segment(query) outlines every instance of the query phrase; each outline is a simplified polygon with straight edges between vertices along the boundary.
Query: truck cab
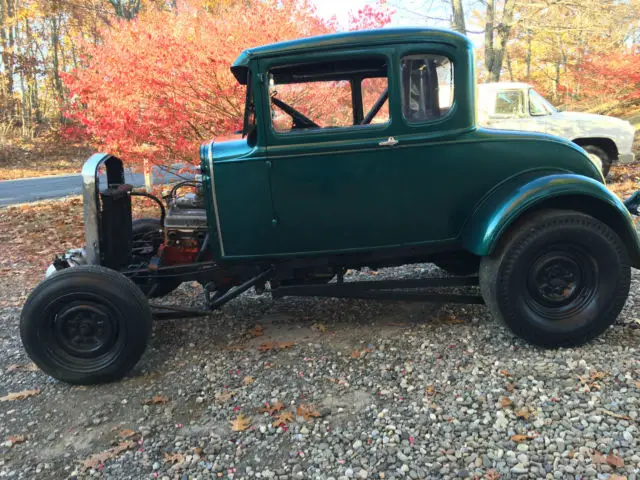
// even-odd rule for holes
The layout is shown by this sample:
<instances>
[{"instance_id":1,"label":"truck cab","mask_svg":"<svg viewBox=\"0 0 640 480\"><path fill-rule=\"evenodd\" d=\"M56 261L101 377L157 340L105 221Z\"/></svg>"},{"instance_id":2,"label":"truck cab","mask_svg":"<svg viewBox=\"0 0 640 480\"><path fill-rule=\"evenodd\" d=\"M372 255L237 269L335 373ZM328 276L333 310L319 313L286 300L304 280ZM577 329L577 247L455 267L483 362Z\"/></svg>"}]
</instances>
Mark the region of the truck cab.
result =
<instances>
[{"instance_id":1,"label":"truck cab","mask_svg":"<svg viewBox=\"0 0 640 480\"><path fill-rule=\"evenodd\" d=\"M478 85L479 124L492 128L549 133L569 140L582 147L603 172L606 177L613 163L627 164L635 161L635 156L632 150L635 133L635 129L629 122L609 116L577 112L559 111L529 84L516 82L497 82Z\"/></svg>"},{"instance_id":2,"label":"truck cab","mask_svg":"<svg viewBox=\"0 0 640 480\"><path fill-rule=\"evenodd\" d=\"M21 313L21 339L32 360L49 375L73 383L98 383L122 378L140 358L150 335L153 317L208 315L204 312L149 304L146 299L166 295L183 282L202 284L209 309L216 309L251 288L274 297L307 296L392 300L485 303L493 316L531 344L553 348L580 345L598 336L614 322L628 297L632 267L640 268L640 242L631 214L638 214L640 192L623 202L606 188L602 174L582 147L566 139L543 133L489 129L477 125L474 59L470 40L456 32L432 29L402 28L333 34L252 48L242 52L230 70L245 91L242 139L207 142L200 147L201 176L174 186L163 200L133 189L124 182L123 160L107 153L93 155L84 166L85 245L56 258L45 279L30 295ZM387 267L433 262L444 276L374 281L350 280L347 272L354 269ZM150 196L159 204L159 217L132 221L131 202L136 195ZM106 165L107 188L98 188L98 171ZM442 288L470 288L472 293L442 292Z\"/></svg>"}]
</instances>

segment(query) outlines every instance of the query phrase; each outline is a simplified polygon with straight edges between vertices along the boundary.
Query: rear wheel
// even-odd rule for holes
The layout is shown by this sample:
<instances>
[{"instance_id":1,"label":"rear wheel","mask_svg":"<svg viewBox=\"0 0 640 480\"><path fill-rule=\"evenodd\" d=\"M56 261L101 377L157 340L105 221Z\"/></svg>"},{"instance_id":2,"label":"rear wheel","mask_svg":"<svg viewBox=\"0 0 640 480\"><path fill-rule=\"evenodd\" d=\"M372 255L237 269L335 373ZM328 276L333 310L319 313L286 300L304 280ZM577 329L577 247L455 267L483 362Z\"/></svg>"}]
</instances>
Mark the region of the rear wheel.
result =
<instances>
[{"instance_id":1,"label":"rear wheel","mask_svg":"<svg viewBox=\"0 0 640 480\"><path fill-rule=\"evenodd\" d=\"M518 224L505 236L493 255L482 259L480 271L480 284L483 296L492 314L507 325L514 333L533 344L549 348L576 346L586 343L606 330L616 319L624 305L630 289L630 261L626 248L616 233L603 222L584 214L571 211L550 210L536 213Z\"/></svg>"},{"instance_id":2,"label":"rear wheel","mask_svg":"<svg viewBox=\"0 0 640 480\"><path fill-rule=\"evenodd\" d=\"M22 310L20 325L21 338L26 351L35 364L52 377L73 384L96 384L120 379L138 362L144 351L151 332L151 314L146 298L134 283L119 273L101 266L79 266L59 271L39 284L29 296Z\"/></svg>"}]
</instances>

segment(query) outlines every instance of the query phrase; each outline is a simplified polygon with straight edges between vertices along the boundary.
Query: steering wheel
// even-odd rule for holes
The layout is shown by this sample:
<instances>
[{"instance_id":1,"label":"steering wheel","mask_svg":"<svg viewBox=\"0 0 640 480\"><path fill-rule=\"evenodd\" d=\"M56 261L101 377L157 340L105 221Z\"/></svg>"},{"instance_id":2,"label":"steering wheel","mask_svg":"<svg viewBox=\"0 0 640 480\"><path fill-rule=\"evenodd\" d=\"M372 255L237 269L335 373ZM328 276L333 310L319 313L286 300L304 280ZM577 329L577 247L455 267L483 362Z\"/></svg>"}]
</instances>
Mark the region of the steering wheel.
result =
<instances>
[{"instance_id":1,"label":"steering wheel","mask_svg":"<svg viewBox=\"0 0 640 480\"><path fill-rule=\"evenodd\" d=\"M277 98L271 95L271 102L293 118L294 122L294 128L300 127L307 128L320 128L320 126L304 115L289 105Z\"/></svg>"}]
</instances>

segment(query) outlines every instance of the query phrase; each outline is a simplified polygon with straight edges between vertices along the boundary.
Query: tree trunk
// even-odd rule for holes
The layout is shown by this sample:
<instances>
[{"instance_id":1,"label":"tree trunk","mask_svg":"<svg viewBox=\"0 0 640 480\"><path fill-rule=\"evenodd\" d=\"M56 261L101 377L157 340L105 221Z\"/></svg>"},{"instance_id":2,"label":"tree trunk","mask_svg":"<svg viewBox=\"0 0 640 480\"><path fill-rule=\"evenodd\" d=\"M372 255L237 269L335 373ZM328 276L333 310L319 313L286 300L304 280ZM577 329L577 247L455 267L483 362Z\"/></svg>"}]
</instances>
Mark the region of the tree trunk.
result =
<instances>
[{"instance_id":1,"label":"tree trunk","mask_svg":"<svg viewBox=\"0 0 640 480\"><path fill-rule=\"evenodd\" d=\"M527 38L527 44L526 65L526 81L529 82L531 78L531 70L532 48L532 38L530 32Z\"/></svg>"},{"instance_id":2,"label":"tree trunk","mask_svg":"<svg viewBox=\"0 0 640 480\"><path fill-rule=\"evenodd\" d=\"M499 81L505 55L507 43L511 32L515 4L515 0L505 0L501 20L498 24L496 24L495 5L494 0L487 0L486 13L485 42L485 65L489 75L489 82L497 82Z\"/></svg>"},{"instance_id":3,"label":"tree trunk","mask_svg":"<svg viewBox=\"0 0 640 480\"><path fill-rule=\"evenodd\" d=\"M7 96L4 100L3 116L4 121L10 121L15 114L15 104L13 96L14 92L15 52L14 49L14 27L12 23L15 11L14 4L14 0L0 0L0 23L2 26L0 33L0 45L2 52L1 56L4 69L2 78L3 84L3 93Z\"/></svg>"},{"instance_id":4,"label":"tree trunk","mask_svg":"<svg viewBox=\"0 0 640 480\"><path fill-rule=\"evenodd\" d=\"M466 34L466 27L465 23L464 10L462 0L451 0L452 12L452 29L460 33Z\"/></svg>"},{"instance_id":5,"label":"tree trunk","mask_svg":"<svg viewBox=\"0 0 640 480\"><path fill-rule=\"evenodd\" d=\"M51 36L52 58L52 67L53 85L57 98L58 102L62 102L64 95L64 91L62 81L60 77L60 63L59 42L60 34L59 30L60 24L60 19L58 15L53 15L51 18ZM64 119L60 110L59 119L61 123Z\"/></svg>"}]
</instances>

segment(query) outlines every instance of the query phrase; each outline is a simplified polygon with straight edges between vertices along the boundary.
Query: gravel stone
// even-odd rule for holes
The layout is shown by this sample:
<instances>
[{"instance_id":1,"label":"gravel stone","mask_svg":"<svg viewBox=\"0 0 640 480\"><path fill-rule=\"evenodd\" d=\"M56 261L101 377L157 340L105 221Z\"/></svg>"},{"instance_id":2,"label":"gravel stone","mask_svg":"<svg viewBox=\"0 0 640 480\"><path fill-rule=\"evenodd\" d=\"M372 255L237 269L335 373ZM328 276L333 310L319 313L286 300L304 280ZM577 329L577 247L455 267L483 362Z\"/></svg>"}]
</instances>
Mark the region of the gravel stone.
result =
<instances>
[{"instance_id":1,"label":"gravel stone","mask_svg":"<svg viewBox=\"0 0 640 480\"><path fill-rule=\"evenodd\" d=\"M496 470L502 479L605 479L614 474L634 479L640 467L640 445L637 432L640 392L637 386L640 289L640 274L634 270L630 296L617 324L596 340L580 348L549 351L532 347L516 338L488 315L486 307L330 299L273 299L250 290L207 318L156 322L148 350L126 380L105 385L78 388L54 381L42 372L8 367L30 363L19 341L19 309L0 307L0 395L39 388L40 394L17 402L0 402L0 479L98 478L111 480L168 479L265 479L311 480L484 478L489 470ZM431 265L417 265L399 268L348 272L347 280L411 278L443 274ZM201 287L185 283L172 295L154 302L202 309ZM129 447L93 469L82 469L84 461L129 440ZM278 402L295 418L290 422L278 423L278 416L258 409ZM606 457L610 453L620 457L625 465L619 469L592 460L596 452ZM238 433L231 430L230 421L242 413L250 420L251 427ZM267 341L293 342L292 347L262 352L256 348ZM306 418L297 416L300 405L309 405L319 415ZM156 394L167 397L167 403L143 405ZM517 443L510 439L514 434L533 435L533 439ZM254 338L249 332L259 323L265 334ZM591 379L595 371L606 374L589 385L580 378ZM524 406L532 413L528 420L515 415ZM25 435L25 442L10 442L10 436ZM511 406L501 407L503 397L511 400Z\"/></svg>"}]
</instances>

